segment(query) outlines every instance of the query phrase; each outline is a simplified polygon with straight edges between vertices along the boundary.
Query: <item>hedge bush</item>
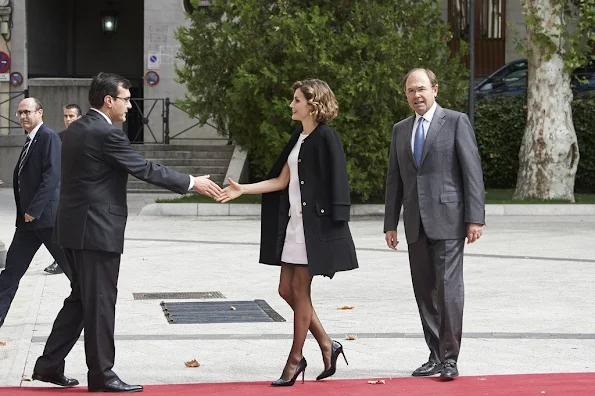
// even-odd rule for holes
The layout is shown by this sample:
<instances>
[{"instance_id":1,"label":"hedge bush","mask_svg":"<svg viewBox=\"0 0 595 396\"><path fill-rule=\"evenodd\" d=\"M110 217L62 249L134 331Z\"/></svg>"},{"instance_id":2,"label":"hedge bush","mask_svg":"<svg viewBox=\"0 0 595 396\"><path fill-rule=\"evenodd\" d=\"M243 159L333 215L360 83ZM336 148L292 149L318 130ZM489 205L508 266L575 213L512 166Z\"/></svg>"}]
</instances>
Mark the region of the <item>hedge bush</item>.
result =
<instances>
[{"instance_id":1,"label":"hedge bush","mask_svg":"<svg viewBox=\"0 0 595 396\"><path fill-rule=\"evenodd\" d=\"M518 97L503 97L480 101L476 104L475 123L475 130L483 167L486 188L514 188L516 183L520 147L526 123L526 96ZM573 120L579 145L580 157L575 183L575 192L590 193L595 192L595 98L576 99L572 104Z\"/></svg>"},{"instance_id":2,"label":"hedge bush","mask_svg":"<svg viewBox=\"0 0 595 396\"><path fill-rule=\"evenodd\" d=\"M386 0L355 1L351 0L248 0L237 2L212 0L208 11L200 10L190 15L190 24L177 30L176 36L180 42L178 80L187 86L188 94L181 104L186 111L204 121L213 120L224 134L230 133L235 143L248 150L253 179L258 180L265 176L292 132L299 125L292 121L289 105L293 94L289 89L296 80L318 78L326 81L334 91L340 106L339 116L329 124L338 131L344 146L354 201L382 202L392 125L397 121L411 115L401 84L401 78L412 67L426 67L435 70L440 82L440 102L444 107L466 93L465 68L458 58L451 58L447 42L451 34L440 13L439 3L435 0L420 0L409 2Z\"/></svg>"}]
</instances>

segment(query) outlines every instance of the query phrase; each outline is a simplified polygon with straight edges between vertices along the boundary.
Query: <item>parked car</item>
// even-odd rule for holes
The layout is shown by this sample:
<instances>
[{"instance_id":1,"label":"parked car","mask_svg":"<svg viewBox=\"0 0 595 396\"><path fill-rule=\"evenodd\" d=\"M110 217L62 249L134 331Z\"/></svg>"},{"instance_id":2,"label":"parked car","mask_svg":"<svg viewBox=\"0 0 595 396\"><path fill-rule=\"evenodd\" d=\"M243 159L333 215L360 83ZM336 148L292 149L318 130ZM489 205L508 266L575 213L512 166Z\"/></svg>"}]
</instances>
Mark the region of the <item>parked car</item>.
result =
<instances>
[{"instance_id":1,"label":"parked car","mask_svg":"<svg viewBox=\"0 0 595 396\"><path fill-rule=\"evenodd\" d=\"M508 63L477 84L475 88L475 94L477 99L485 99L497 96L515 96L525 94L527 88L528 70L528 63L527 59L519 59ZM574 97L580 97L590 95L595 95L595 65L589 65L575 70L571 78L571 87Z\"/></svg>"}]
</instances>

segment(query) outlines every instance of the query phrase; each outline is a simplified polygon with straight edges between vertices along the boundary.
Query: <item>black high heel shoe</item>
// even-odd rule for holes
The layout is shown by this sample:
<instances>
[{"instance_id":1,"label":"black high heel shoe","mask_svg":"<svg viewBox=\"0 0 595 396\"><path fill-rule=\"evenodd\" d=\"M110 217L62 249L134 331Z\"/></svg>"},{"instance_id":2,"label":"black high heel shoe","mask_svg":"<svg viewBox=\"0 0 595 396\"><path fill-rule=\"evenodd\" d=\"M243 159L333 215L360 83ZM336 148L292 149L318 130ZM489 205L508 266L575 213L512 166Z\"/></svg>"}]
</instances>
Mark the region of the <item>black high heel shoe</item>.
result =
<instances>
[{"instance_id":1,"label":"black high heel shoe","mask_svg":"<svg viewBox=\"0 0 595 396\"><path fill-rule=\"evenodd\" d=\"M325 378L329 377L335 374L336 370L337 359L339 355L343 355L346 363L348 366L348 363L344 353L342 345L333 339L331 349L331 364L329 368L321 373L315 380L321 380Z\"/></svg>"},{"instance_id":2,"label":"black high heel shoe","mask_svg":"<svg viewBox=\"0 0 595 396\"><path fill-rule=\"evenodd\" d=\"M305 370L307 366L307 362L303 356L296 368L295 374L294 375L291 379L287 380L280 378L277 380L272 382L271 385L274 386L290 386L294 385L295 382L300 373L302 374L302 385L304 382Z\"/></svg>"}]
</instances>

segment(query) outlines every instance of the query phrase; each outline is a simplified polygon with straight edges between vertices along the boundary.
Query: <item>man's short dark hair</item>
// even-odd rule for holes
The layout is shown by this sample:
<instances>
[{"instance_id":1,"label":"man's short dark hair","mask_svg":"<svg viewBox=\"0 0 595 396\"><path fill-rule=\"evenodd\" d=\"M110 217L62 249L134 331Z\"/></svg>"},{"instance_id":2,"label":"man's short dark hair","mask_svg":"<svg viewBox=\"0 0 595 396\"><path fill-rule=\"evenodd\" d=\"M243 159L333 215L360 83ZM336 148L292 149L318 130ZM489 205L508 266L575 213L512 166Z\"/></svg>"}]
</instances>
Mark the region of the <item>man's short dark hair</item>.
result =
<instances>
[{"instance_id":1,"label":"man's short dark hair","mask_svg":"<svg viewBox=\"0 0 595 396\"><path fill-rule=\"evenodd\" d=\"M82 111L79 105L77 104L66 104L68 105L64 106L64 110L71 109L75 109L76 112L78 117L82 116Z\"/></svg>"},{"instance_id":2,"label":"man's short dark hair","mask_svg":"<svg viewBox=\"0 0 595 396\"><path fill-rule=\"evenodd\" d=\"M131 85L130 81L123 77L112 73L99 72L93 79L90 88L88 97L90 105L95 108L101 108L104 103L104 98L108 95L113 97L117 96L118 87L122 87L124 89L129 89Z\"/></svg>"}]
</instances>

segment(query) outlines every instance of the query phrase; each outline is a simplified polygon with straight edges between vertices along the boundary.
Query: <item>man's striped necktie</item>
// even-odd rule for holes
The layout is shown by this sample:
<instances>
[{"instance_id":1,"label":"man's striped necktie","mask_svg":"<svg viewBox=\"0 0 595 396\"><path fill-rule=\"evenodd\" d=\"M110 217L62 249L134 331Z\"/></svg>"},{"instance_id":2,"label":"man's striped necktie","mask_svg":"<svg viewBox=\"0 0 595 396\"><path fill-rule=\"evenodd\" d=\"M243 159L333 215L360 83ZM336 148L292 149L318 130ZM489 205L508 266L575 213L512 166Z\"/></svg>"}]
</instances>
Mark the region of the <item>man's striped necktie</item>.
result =
<instances>
[{"instance_id":1,"label":"man's striped necktie","mask_svg":"<svg viewBox=\"0 0 595 396\"><path fill-rule=\"evenodd\" d=\"M20 175L22 169L24 164L24 161L26 157L29 147L31 143L31 140L29 136L28 135L20 157L19 164L19 169L18 174Z\"/></svg>"}]
</instances>

